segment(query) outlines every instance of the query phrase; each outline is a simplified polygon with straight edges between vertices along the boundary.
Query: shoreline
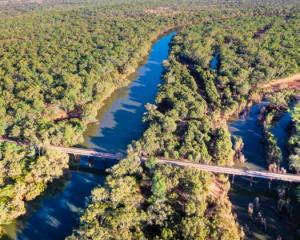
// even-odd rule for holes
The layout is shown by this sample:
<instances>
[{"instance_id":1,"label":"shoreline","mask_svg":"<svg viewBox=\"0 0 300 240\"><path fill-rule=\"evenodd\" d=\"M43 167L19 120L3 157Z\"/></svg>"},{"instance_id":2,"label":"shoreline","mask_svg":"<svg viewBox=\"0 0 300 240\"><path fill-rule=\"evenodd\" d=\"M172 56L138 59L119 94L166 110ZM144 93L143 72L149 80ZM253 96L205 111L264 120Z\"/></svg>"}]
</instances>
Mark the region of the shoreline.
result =
<instances>
[{"instance_id":1,"label":"shoreline","mask_svg":"<svg viewBox=\"0 0 300 240\"><path fill-rule=\"evenodd\" d=\"M99 115L106 101L111 97L112 97L115 92L124 88L128 87L129 85L135 78L138 73L139 68L144 65L147 60L147 56L148 57L153 44L155 42L160 38L165 35L172 32L172 31L176 31L181 27L177 27L173 26L173 27L167 29L159 32L155 36L150 38L150 44L147 45L147 49L145 54L138 59L136 66L131 67L129 71L126 73L116 77L116 78L120 77L121 81L123 82L122 84L118 86L114 83L112 88L104 93L100 100L96 103L98 105L97 114L95 117L97 119L94 121L86 122L85 125L85 129L83 133L84 140L87 136L86 132L87 133L90 127L94 124L100 123L99 122ZM76 145L80 145L85 144L85 139L83 143L79 143Z\"/></svg>"},{"instance_id":2,"label":"shoreline","mask_svg":"<svg viewBox=\"0 0 300 240\"><path fill-rule=\"evenodd\" d=\"M116 74L113 79L119 78L121 83L118 87L116 83L107 83L104 89L106 90L100 98L98 95L98 103L93 103L98 105L96 118L98 119L99 113L107 100L117 91L128 86L134 79L137 74L139 69L147 59L154 42L164 35L165 35L177 28L171 27L166 29L162 31L158 31L154 36L149 36L149 42L145 44L147 48L144 54L138 59L136 64L131 63L130 66L129 71L124 74ZM9 223L0 226L0 230L4 230L5 233L11 224L18 218L26 215L27 211L27 207L33 200L37 199L42 196L45 190L49 188L51 181L45 184L48 186L39 194L33 199L29 201L25 201L25 207L26 211L20 214ZM85 122L84 125L85 128L82 134L83 139L85 140L87 129L96 122ZM69 158L68 168L63 169L63 174L53 180L63 178L68 170L72 165ZM83 145L85 142L79 143L74 146ZM143 44L140 51L142 51L144 46ZM97 119L97 123L99 122ZM134 59L131 60L134 61ZM97 100L97 95L96 98Z\"/></svg>"}]
</instances>

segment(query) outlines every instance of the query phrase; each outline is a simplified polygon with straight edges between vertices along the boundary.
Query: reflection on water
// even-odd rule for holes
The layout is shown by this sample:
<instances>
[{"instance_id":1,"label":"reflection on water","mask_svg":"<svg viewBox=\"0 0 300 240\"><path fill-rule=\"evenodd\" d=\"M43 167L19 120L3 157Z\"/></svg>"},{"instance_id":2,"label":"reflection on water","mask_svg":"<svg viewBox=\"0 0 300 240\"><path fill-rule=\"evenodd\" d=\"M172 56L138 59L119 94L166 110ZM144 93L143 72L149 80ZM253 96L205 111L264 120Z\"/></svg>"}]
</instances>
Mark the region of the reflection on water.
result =
<instances>
[{"instance_id":1,"label":"reflection on water","mask_svg":"<svg viewBox=\"0 0 300 240\"><path fill-rule=\"evenodd\" d=\"M264 180L254 179L252 187L250 188L249 179L238 177L237 176L235 182L232 186L229 195L229 197L233 205L233 212L237 215L237 219L239 223L244 229L246 233L246 239L253 240L253 239L262 240L276 239L280 234L284 240L297 240L295 231L292 227L292 221L285 215L278 214L277 205L277 199L276 187L284 183L272 182L270 190L268 187L268 182ZM265 230L263 225L258 221L251 219L248 213L248 203L254 203L255 197L259 197L261 206L260 211L263 217L266 218L267 225L267 229Z\"/></svg>"},{"instance_id":2,"label":"reflection on water","mask_svg":"<svg viewBox=\"0 0 300 240\"><path fill-rule=\"evenodd\" d=\"M279 146L282 152L283 162L282 161L282 166L286 169L288 169L288 152L286 144L287 144L288 140L288 134L287 130L288 126L291 121L291 115L289 112L285 112L271 129L271 131L276 137L278 146Z\"/></svg>"},{"instance_id":3,"label":"reflection on water","mask_svg":"<svg viewBox=\"0 0 300 240\"><path fill-rule=\"evenodd\" d=\"M99 123L91 125L86 134L86 147L108 152L125 152L128 144L135 140L139 139L145 128L142 119L145 109L145 104L154 101L163 70L162 62L167 59L169 48L169 43L175 33L171 33L158 40L153 46L151 52L145 65L140 68L137 74L137 78L127 87L116 91L105 103L99 114ZM77 226L80 210L86 206L87 198L94 187L105 182L104 175L88 173L88 159L83 158L76 171L70 172L69 178L63 178L59 180L64 182L58 191L52 192L48 190L36 200L29 203L28 211L26 215L20 218L13 224L7 228L8 234L11 239L34 240L60 240L71 234L72 229ZM101 168L109 166L113 162L109 162L99 159L94 159L96 167L101 166ZM59 184L57 180L49 186Z\"/></svg>"},{"instance_id":4,"label":"reflection on water","mask_svg":"<svg viewBox=\"0 0 300 240\"><path fill-rule=\"evenodd\" d=\"M259 114L261 108L268 103L263 102L253 106L250 110L248 115L244 118L239 119L230 123L230 127L229 128L232 134L233 135L241 137L243 139L244 145L243 152L246 158L245 167L253 169L266 169L265 151L264 146L262 143L263 137L263 130L258 122L258 118Z\"/></svg>"},{"instance_id":5,"label":"reflection on water","mask_svg":"<svg viewBox=\"0 0 300 240\"><path fill-rule=\"evenodd\" d=\"M237 218L239 223L244 229L247 234L246 239L251 239L267 240L275 239L280 235L286 240L294 240L296 235L292 227L289 219L285 216L278 215L277 206L277 197L276 188L279 184L285 184L281 182L272 182L270 190L268 187L268 181L265 180L253 179L252 187L250 187L250 179L240 177L236 177L235 181L230 190L229 197L233 205L234 214L237 214ZM268 103L262 102L262 103L255 105L250 109L249 113L245 118L234 121L230 123L230 130L233 135L241 137L245 145L244 146L243 152L247 160L244 167L255 169L266 169L265 150L262 142L263 136L263 131L261 126L259 125L258 120L260 109ZM252 202L253 203L256 197L260 197L261 207L261 213L264 218L266 218L267 226L267 230L264 229L263 225L251 219L248 213L248 204ZM283 147L286 142L287 138L285 130L288 123L290 121L288 116L284 115L276 126L271 130L279 140L279 144Z\"/></svg>"},{"instance_id":6,"label":"reflection on water","mask_svg":"<svg viewBox=\"0 0 300 240\"><path fill-rule=\"evenodd\" d=\"M91 128L86 139L86 141L91 148L102 151L115 153L116 152L125 152L128 144L133 140L138 140L145 129L145 126L142 121L142 117L146 110L144 105L149 102L153 102L158 89L158 85L161 81L161 75L163 71L162 61L168 57L168 44L175 33L172 33L157 41L153 47L146 64L139 69L137 78L131 85L118 91L119 96L110 102L109 110L103 114L100 113L100 119L99 124Z\"/></svg>"},{"instance_id":7,"label":"reflection on water","mask_svg":"<svg viewBox=\"0 0 300 240\"><path fill-rule=\"evenodd\" d=\"M11 239L55 239L62 239L61 236L66 232L70 232L75 224L77 223L77 217L81 208L86 204L86 198L90 193L91 189L100 183L103 183L104 177L102 176L78 172L69 172L65 177L54 182L41 197L31 202L28 207L28 211L26 215L19 218L8 230L8 234Z\"/></svg>"},{"instance_id":8,"label":"reflection on water","mask_svg":"<svg viewBox=\"0 0 300 240\"><path fill-rule=\"evenodd\" d=\"M210 62L210 69L215 71L216 70L219 68L220 62L220 55L217 53L215 53L212 58Z\"/></svg>"}]
</instances>

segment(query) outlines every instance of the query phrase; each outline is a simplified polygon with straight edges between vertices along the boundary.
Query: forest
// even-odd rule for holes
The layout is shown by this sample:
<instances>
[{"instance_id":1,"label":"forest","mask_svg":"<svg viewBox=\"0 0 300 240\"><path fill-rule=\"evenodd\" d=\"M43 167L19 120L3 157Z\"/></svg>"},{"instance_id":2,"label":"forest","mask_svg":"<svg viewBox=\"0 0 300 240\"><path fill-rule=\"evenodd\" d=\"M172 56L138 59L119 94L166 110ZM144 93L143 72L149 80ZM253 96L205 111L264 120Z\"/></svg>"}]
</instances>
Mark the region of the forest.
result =
<instances>
[{"instance_id":1,"label":"forest","mask_svg":"<svg viewBox=\"0 0 300 240\"><path fill-rule=\"evenodd\" d=\"M196 162L232 166L237 152L243 146L238 138L233 145L227 124L227 120L240 114L243 110L261 99L264 93L259 90L260 84L279 78L298 73L300 68L299 39L299 27L300 15L294 10L283 16L258 15L254 17L247 16L205 22L185 27L174 37L169 58L165 65L164 84L160 87L155 104L146 105L148 112L143 120L149 125L142 138L131 145L128 150L128 157L110 170L105 186L94 189L89 206L81 218L81 226L67 239L93 239L101 235L100 239L118 238L122 228L122 239L243 239L243 231L237 224L231 212L223 211L228 203L228 180L225 176L218 177L208 174L207 179L212 178L208 189L200 195L210 196L205 200L201 199L208 204L201 211L197 210L198 205L194 204L190 213L190 204L182 204L186 209L176 206L183 196L192 197L183 193L187 190L193 175L178 181L182 173L188 171L179 168L154 164L156 157L184 159ZM281 153L273 136L265 127L269 163L280 163ZM140 163L137 156L146 156L151 159L144 164ZM125 227L120 219L123 214L127 217L132 216ZM129 194L123 199L117 198L119 192ZM219 196L208 190L217 186ZM208 199L216 197L220 200L212 204ZM297 140L293 135L290 141L296 145ZM213 226L205 232L203 226ZM193 192L193 198L199 196L197 192ZM226 223L221 219L230 219ZM168 170L175 174L168 175ZM265 123L270 125L271 119ZM217 224L222 230L216 229ZM215 219L209 217L214 215Z\"/></svg>"},{"instance_id":2,"label":"forest","mask_svg":"<svg viewBox=\"0 0 300 240\"><path fill-rule=\"evenodd\" d=\"M300 16L297 1L272 1L272 8L269 1L216 1L215 5L209 1L166 1L162 0L152 1L75 1L46 1L38 3L31 1L2 3L0 25L0 136L18 141L26 142L29 146L6 143L0 143L0 227L26 212L25 203L40 195L54 179L60 177L69 166L69 156L46 149L48 145L74 146L81 143L88 124L96 120L97 112L106 98L115 90L125 86L130 82L129 78L149 52L152 42L162 34L172 29L179 29L178 34L174 37L169 58L165 65L164 84L160 87L155 104L148 104L144 121L149 125L142 138L129 146L128 157L110 169L105 187L93 189L89 205L81 218L80 226L69 239L237 239L243 238L243 233L231 211L231 204L228 198L229 182L227 178L193 170L158 165L154 157L183 158L196 162L233 166L236 154L227 125L228 118L235 116L261 96L257 86L263 83L299 72L300 64ZM299 172L299 106L292 111L293 124L289 140L291 169ZM267 138L271 149L276 149L269 158L276 162L281 160L273 137L269 134ZM139 159L142 155L152 159L143 165Z\"/></svg>"},{"instance_id":3,"label":"forest","mask_svg":"<svg viewBox=\"0 0 300 240\"><path fill-rule=\"evenodd\" d=\"M79 144L83 141L83 135L88 123L93 122L102 103L115 89L125 86L129 83L128 76L133 73L139 64L147 54L153 41L162 33L180 24L185 24L187 18L185 13L179 14L175 19L159 15L154 18L149 14L131 17L122 16L124 9L115 14L120 16L116 18L102 13L102 8L96 9L86 7L82 9L56 9L52 11L37 10L30 13L13 17L5 17L0 20L0 47L1 51L0 66L0 136L28 143L31 147L17 146L11 143L1 143L0 180L0 225L9 223L13 219L25 213L24 203L38 196L54 178L62 176L64 170L68 168L68 156L60 153L52 153L44 148L47 144L69 146ZM53 164L57 170L52 172ZM39 23L37 28L35 22Z\"/></svg>"}]
</instances>

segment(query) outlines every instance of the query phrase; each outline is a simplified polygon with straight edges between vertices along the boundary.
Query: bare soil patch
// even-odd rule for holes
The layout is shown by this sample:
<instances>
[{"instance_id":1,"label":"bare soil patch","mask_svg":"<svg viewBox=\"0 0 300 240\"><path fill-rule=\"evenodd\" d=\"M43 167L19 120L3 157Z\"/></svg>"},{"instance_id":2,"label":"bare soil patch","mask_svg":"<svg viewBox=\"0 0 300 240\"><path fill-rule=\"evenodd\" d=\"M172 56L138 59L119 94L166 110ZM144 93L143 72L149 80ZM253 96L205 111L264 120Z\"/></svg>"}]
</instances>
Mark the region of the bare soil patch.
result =
<instances>
[{"instance_id":1,"label":"bare soil patch","mask_svg":"<svg viewBox=\"0 0 300 240\"><path fill-rule=\"evenodd\" d=\"M270 81L269 83L263 84L260 86L259 87L266 90L267 91L279 91L285 89L300 89L300 73L293 75L288 77Z\"/></svg>"}]
</instances>

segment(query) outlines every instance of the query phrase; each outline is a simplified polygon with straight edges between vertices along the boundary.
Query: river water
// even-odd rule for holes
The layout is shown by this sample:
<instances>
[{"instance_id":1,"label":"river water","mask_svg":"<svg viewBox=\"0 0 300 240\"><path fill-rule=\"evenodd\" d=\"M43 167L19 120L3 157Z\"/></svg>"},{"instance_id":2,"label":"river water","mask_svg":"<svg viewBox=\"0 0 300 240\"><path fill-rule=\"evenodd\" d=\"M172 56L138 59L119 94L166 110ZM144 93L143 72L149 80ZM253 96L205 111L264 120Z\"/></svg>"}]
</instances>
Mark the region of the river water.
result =
<instances>
[{"instance_id":1,"label":"river water","mask_svg":"<svg viewBox=\"0 0 300 240\"><path fill-rule=\"evenodd\" d=\"M142 119L145 109L144 104L154 102L163 71L162 63L168 56L169 44L175 33L169 33L155 42L149 55L143 66L139 68L134 80L128 87L118 90L107 100L99 112L98 123L90 125L86 133L85 143L87 147L106 152L126 152L127 145L140 138L145 128ZM91 170L88 165L88 159L82 157L79 168L87 171L75 170L70 171L63 177L50 184L44 194L28 204L27 214L21 217L7 228L7 239L34 240L60 240L71 234L73 228L77 227L81 211L86 205L92 189L96 186L104 184L105 176L102 168L107 166L108 162L103 160L95 161ZM249 187L249 179L237 178L232 186L229 196L233 204L233 208L239 222L244 228L249 228L248 239L275 239L279 234L290 240L295 239L287 218L280 218L276 212L276 193L273 186L269 191L267 181L255 180L253 187ZM260 108L266 103L261 103L252 107L246 118L237 120L230 123L230 130L232 134L243 138L245 144L244 153L247 160L245 167L255 169L266 169L264 149L262 142L262 128L256 123ZM263 227L250 219L247 212L248 205L257 196L261 198L262 208L262 214L267 217L268 228L265 232ZM279 145L283 150L287 135L284 130L289 121L288 117L284 117L272 130L280 139ZM218 55L215 55L211 63L211 68L217 71L218 61Z\"/></svg>"},{"instance_id":2,"label":"river water","mask_svg":"<svg viewBox=\"0 0 300 240\"><path fill-rule=\"evenodd\" d=\"M130 85L115 92L105 103L99 113L99 122L90 126L86 132L85 145L90 148L107 152L125 152L128 145L134 140L139 139L145 129L145 125L142 121L143 115L146 111L145 104L154 102L163 71L163 61L168 58L169 44L175 33L173 32L162 37L155 42L147 59L144 65L139 68L134 80ZM71 234L73 228L78 227L79 216L82 210L86 205L92 189L96 186L104 183L105 177L103 171L94 169L100 169L106 161L95 160L92 173L77 171L69 171L67 175L51 184L44 194L28 204L27 209L27 214L18 219L6 229L8 239L31 240L60 240ZM81 166L87 166L88 162L84 157L81 161Z\"/></svg>"},{"instance_id":3,"label":"river water","mask_svg":"<svg viewBox=\"0 0 300 240\"><path fill-rule=\"evenodd\" d=\"M265 159L265 149L262 143L263 137L263 130L258 122L258 118L259 114L261 108L268 103L263 102L252 106L249 112L246 117L238 119L230 123L229 129L232 135L238 136L242 138L244 143L243 153L248 161L245 162L244 166L251 169L266 169L267 165Z\"/></svg>"},{"instance_id":4,"label":"river water","mask_svg":"<svg viewBox=\"0 0 300 240\"><path fill-rule=\"evenodd\" d=\"M245 239L251 239L268 240L275 239L280 235L285 240L297 240L296 234L291 225L291 220L285 215L280 215L277 210L277 198L276 187L282 184L287 184L280 182L272 182L271 189L269 189L267 181L255 179L251 187L250 184L249 179L243 178L237 178L232 185L229 196L233 206L233 210L236 215L241 226L243 226L247 234ZM259 169L266 170L265 148L263 142L263 130L261 125L259 124L258 120L260 109L268 103L262 102L253 106L252 106L248 114L245 118L238 119L230 123L229 129L233 135L241 137L244 143L244 147L243 152L247 160L244 166L250 169ZM287 167L287 159L288 153L285 145L288 139L287 128L291 120L290 114L286 111L271 129L272 132L277 139L278 145L281 149L284 161L283 166ZM262 216L266 218L267 224L267 229L259 222L250 218L248 212L248 204L254 202L255 197L259 197L261 205L260 209Z\"/></svg>"},{"instance_id":5,"label":"river water","mask_svg":"<svg viewBox=\"0 0 300 240\"><path fill-rule=\"evenodd\" d=\"M275 135L277 139L277 143L281 150L282 154L282 160L283 160L281 165L286 169L288 169L288 155L287 145L286 145L288 141L288 126L292 119L291 118L291 114L288 112L284 112L282 116L280 118L271 129L271 132Z\"/></svg>"}]
</instances>

